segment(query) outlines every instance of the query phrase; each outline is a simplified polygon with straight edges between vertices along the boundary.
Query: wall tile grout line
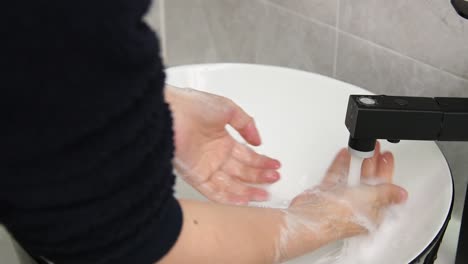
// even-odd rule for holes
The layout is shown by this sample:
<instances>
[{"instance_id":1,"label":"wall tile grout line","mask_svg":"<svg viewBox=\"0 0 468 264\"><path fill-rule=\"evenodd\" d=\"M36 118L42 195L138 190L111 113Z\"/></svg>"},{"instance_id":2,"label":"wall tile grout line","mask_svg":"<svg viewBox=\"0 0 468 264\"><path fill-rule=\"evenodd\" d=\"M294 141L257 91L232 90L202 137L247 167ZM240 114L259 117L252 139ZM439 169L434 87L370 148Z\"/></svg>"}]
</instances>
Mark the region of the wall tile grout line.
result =
<instances>
[{"instance_id":1,"label":"wall tile grout line","mask_svg":"<svg viewBox=\"0 0 468 264\"><path fill-rule=\"evenodd\" d=\"M468 79L467 79L463 77L444 70L440 68L430 64L418 60L412 57L398 52L390 48L381 45L353 34L342 30L338 29L338 32L360 41L364 42L369 45L383 50L397 56L401 58L407 59L411 61L432 69L446 74L450 76L459 80L468 81Z\"/></svg>"},{"instance_id":2,"label":"wall tile grout line","mask_svg":"<svg viewBox=\"0 0 468 264\"><path fill-rule=\"evenodd\" d=\"M363 38L348 32L342 30L334 26L332 26L317 20L317 19L307 17L295 11L286 8L274 3L267 1L268 4L274 7L306 20L319 26L323 26L337 31L337 35L341 33L350 37L357 39L366 43L370 45L384 50L390 53L399 57L404 58L430 68L449 75L450 76L460 80L468 81L468 79L450 72L443 69L419 60L410 56L400 53L392 49L382 45Z\"/></svg>"},{"instance_id":3,"label":"wall tile grout line","mask_svg":"<svg viewBox=\"0 0 468 264\"><path fill-rule=\"evenodd\" d=\"M335 48L334 53L333 72L333 78L336 78L337 72L338 53L339 47L339 37L340 35L338 29L339 29L340 17L340 4L341 0L336 0L337 2L336 15L336 19L335 38Z\"/></svg>"},{"instance_id":4,"label":"wall tile grout line","mask_svg":"<svg viewBox=\"0 0 468 264\"><path fill-rule=\"evenodd\" d=\"M326 27L330 29L335 29L335 26L330 25L320 21L314 18L311 18L303 15L297 12L284 7L280 5L267 0L268 1L265 1L266 4L274 7L281 10L286 12L292 15L298 16L306 20L322 26Z\"/></svg>"}]
</instances>

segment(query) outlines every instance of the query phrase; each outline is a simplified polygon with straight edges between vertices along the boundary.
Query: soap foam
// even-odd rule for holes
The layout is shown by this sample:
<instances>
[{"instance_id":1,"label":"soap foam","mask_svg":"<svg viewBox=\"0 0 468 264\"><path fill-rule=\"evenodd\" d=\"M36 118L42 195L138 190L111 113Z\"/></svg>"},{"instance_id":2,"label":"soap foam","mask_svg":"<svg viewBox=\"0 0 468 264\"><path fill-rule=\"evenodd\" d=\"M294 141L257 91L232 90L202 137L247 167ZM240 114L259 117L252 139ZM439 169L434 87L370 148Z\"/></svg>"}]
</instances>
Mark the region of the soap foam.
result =
<instances>
[{"instance_id":1,"label":"soap foam","mask_svg":"<svg viewBox=\"0 0 468 264\"><path fill-rule=\"evenodd\" d=\"M428 181L417 181L417 185L413 185L412 191L404 204L391 206L385 210L382 221L378 228L367 234L347 239L339 246L330 247L320 254L314 263L323 264L363 264L386 263L395 263L391 260L394 254L406 254L398 258L411 260L420 252L415 245L423 245L428 239L433 238L438 231L427 219L439 212L433 211L441 206L433 204L443 203L442 195L438 187L443 185L444 179L442 176ZM364 182L370 185L376 185L382 183L375 178ZM408 184L415 183L415 179L422 176L414 175L407 178ZM430 203L435 206L428 206L427 193L431 193L432 197ZM411 248L416 251L401 250ZM421 210L422 206L426 210ZM410 230L407 226L411 226Z\"/></svg>"},{"instance_id":2,"label":"soap foam","mask_svg":"<svg viewBox=\"0 0 468 264\"><path fill-rule=\"evenodd\" d=\"M348 264L353 264L374 263L380 256L385 255L381 250L390 250L398 248L398 244L395 244L395 235L399 232L403 216L411 215L404 212L408 210L404 205L396 205L387 209L384 213L383 221L378 228L367 228L369 233L361 236L350 238L345 240L340 250L335 250L330 252L318 261L319 264L331 263ZM351 160L348 179L348 185L353 187L361 185L361 170L363 158L352 156ZM375 185L382 183L376 178L372 182L367 180L366 184Z\"/></svg>"},{"instance_id":3,"label":"soap foam","mask_svg":"<svg viewBox=\"0 0 468 264\"><path fill-rule=\"evenodd\" d=\"M446 192L441 192L441 188L447 184L447 177L432 177L428 180L421 179L427 172L421 169L417 175L405 175L405 187L409 192L408 200L402 205L393 206L387 209L383 217L383 221L377 229L367 234L332 243L306 255L286 262L292 264L316 263L320 264L353 263L365 264L384 263L395 263L396 258L401 263L414 259L427 245L427 241L431 241L440 230L441 226L434 226L433 216L447 213L439 210L446 205ZM262 207L287 208L290 202L296 195L298 185L303 188L309 185L297 180L286 182L294 189L283 188L284 193L272 192L271 201L255 204ZM378 179L366 179L365 184L372 185L380 184ZM439 172L429 172L442 175L446 173L444 166ZM401 167L405 168L409 165L402 161ZM402 174L396 170L395 174ZM307 175L312 178L311 174Z\"/></svg>"},{"instance_id":4,"label":"soap foam","mask_svg":"<svg viewBox=\"0 0 468 264\"><path fill-rule=\"evenodd\" d=\"M403 245L409 245L411 241L410 237L402 235L402 224L411 220L410 216L412 215L407 204L395 205L390 207L385 210L381 224L377 228L369 223L360 221L358 215L356 221L367 228L368 234L350 238L342 241L341 246L334 246L322 251L314 263L323 264L358 264L375 263L389 250L397 250ZM348 185L353 187L361 185L361 170L363 158L356 157L352 156L350 166L348 180ZM377 185L383 183L377 178L370 178L365 181L365 184L372 185ZM360 220L369 220L365 218ZM396 236L395 234L401 234Z\"/></svg>"},{"instance_id":5,"label":"soap foam","mask_svg":"<svg viewBox=\"0 0 468 264\"><path fill-rule=\"evenodd\" d=\"M333 250L322 256L317 262L319 264L326 264L330 263L341 264L356 264L375 263L375 261L380 259L382 255L386 255L384 251L396 250L402 246L401 244L408 244L410 240L409 236L400 235L396 242L395 238L395 234L401 233L401 224L408 214L408 207L404 205L399 205L397 206L392 206L386 211L384 219L379 228L368 234L347 239L339 250Z\"/></svg>"}]
</instances>

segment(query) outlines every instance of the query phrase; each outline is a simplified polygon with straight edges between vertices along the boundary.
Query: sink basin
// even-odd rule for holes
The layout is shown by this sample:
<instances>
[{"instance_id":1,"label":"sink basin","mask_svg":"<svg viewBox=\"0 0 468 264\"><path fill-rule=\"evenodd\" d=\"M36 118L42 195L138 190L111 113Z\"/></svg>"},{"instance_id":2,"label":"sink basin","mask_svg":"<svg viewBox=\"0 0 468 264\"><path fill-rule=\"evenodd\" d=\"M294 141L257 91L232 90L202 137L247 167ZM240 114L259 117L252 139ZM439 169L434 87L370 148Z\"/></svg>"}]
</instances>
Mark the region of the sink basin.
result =
<instances>
[{"instance_id":1,"label":"sink basin","mask_svg":"<svg viewBox=\"0 0 468 264\"><path fill-rule=\"evenodd\" d=\"M176 67L167 70L169 84L181 87L189 87L225 96L234 100L256 119L264 144L256 150L270 155L281 160L283 166L281 170L282 180L268 188L272 194L272 199L261 206L286 207L288 201L308 187L318 183L338 150L346 146L349 134L344 125L344 118L349 94L371 94L364 89L320 75L289 69L267 66L239 64L212 64ZM407 203L407 215L402 216L402 221L385 245L386 249L377 251L372 258L360 263L375 263L384 264L407 263L423 260L439 240L449 219L453 197L453 185L450 170L441 152L433 142L419 142L413 141L394 144L382 142L382 149L394 152L396 165L394 181L408 190L410 197ZM0 263L17 264L29 264L34 263L9 237L6 231L0 225ZM343 243L336 243L289 262L296 264L316 263L323 256L340 248ZM206 200L197 192L178 178L175 190L178 197ZM232 133L236 138L240 139L239 135ZM319 263L334 263L331 261Z\"/></svg>"},{"instance_id":2,"label":"sink basin","mask_svg":"<svg viewBox=\"0 0 468 264\"><path fill-rule=\"evenodd\" d=\"M279 159L283 165L281 170L282 178L278 183L268 187L272 195L272 200L262 206L277 207L285 207L288 201L305 189L319 183L336 153L347 144L349 133L345 127L344 121L349 94L371 94L364 89L320 75L290 69L268 66L240 64L209 64L176 67L167 70L169 84L180 87L189 87L228 97L236 102L254 117L261 133L264 144L256 150ZM373 249L375 254L358 263L373 263L388 264L416 262L425 259L439 240L449 219L453 197L453 185L450 170L443 155L435 143L419 141L403 141L398 144L382 142L382 149L394 152L396 165L394 181L408 190L409 198L399 224L384 244L385 248ZM288 263L315 263L325 255L340 248L343 243L335 243L318 251L291 261ZM178 178L176 186L177 197L205 200L202 196ZM319 263L350 263L331 260ZM238 134L232 133L239 139Z\"/></svg>"}]
</instances>

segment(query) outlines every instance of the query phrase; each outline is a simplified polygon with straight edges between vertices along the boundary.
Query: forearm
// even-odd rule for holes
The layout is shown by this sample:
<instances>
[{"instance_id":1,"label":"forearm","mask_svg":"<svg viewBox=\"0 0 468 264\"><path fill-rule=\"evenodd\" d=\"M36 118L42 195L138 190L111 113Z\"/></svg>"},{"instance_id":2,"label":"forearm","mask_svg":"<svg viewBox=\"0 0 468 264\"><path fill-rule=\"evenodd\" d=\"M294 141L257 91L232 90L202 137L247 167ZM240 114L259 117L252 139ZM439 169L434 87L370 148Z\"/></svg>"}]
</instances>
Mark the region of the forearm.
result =
<instances>
[{"instance_id":1,"label":"forearm","mask_svg":"<svg viewBox=\"0 0 468 264\"><path fill-rule=\"evenodd\" d=\"M192 201L181 200L180 203L183 210L184 219L182 231L176 244L160 263L162 264L183 263L250 263L257 264L274 262L277 243L280 233L280 227L283 223L281 211L273 209L239 207Z\"/></svg>"},{"instance_id":2,"label":"forearm","mask_svg":"<svg viewBox=\"0 0 468 264\"><path fill-rule=\"evenodd\" d=\"M315 250L337 238L333 238L314 224L312 228L309 221L296 221L295 217L284 211L277 209L230 206L212 203L183 200L179 200L182 208L184 217L182 230L176 243L171 250L159 263L163 264L184 263L204 264L209 263L236 263L269 264L287 260Z\"/></svg>"}]
</instances>

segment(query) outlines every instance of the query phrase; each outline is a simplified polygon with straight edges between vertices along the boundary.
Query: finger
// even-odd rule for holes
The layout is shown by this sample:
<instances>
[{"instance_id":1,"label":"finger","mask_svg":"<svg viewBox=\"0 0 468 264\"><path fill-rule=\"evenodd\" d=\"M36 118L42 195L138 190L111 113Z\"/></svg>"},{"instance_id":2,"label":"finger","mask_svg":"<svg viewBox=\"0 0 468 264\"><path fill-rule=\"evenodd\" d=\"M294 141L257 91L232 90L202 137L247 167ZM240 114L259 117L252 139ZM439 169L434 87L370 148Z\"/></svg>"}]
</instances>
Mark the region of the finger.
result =
<instances>
[{"instance_id":1,"label":"finger","mask_svg":"<svg viewBox=\"0 0 468 264\"><path fill-rule=\"evenodd\" d=\"M217 172L210 178L209 182L204 183L202 188L200 188L202 193L209 199L217 202L224 203L241 205L242 204L246 204L250 201L264 201L268 200L269 196L268 192L262 189L246 185L239 182L223 172Z\"/></svg>"},{"instance_id":2,"label":"finger","mask_svg":"<svg viewBox=\"0 0 468 264\"><path fill-rule=\"evenodd\" d=\"M205 197L212 201L219 203L225 204L246 205L249 201L248 196L236 195L229 193L224 190L225 186L220 186L216 183L212 182L206 182L201 185L197 188Z\"/></svg>"},{"instance_id":3,"label":"finger","mask_svg":"<svg viewBox=\"0 0 468 264\"><path fill-rule=\"evenodd\" d=\"M250 202L249 201L248 197L240 195L228 193L224 193L223 196L224 196L223 199L225 204L238 205L246 205Z\"/></svg>"},{"instance_id":4,"label":"finger","mask_svg":"<svg viewBox=\"0 0 468 264\"><path fill-rule=\"evenodd\" d=\"M243 109L233 102L229 101L230 106L232 110L230 119L228 122L248 143L252 145L257 146L261 144L261 139L258 130L252 117L247 114Z\"/></svg>"},{"instance_id":5,"label":"finger","mask_svg":"<svg viewBox=\"0 0 468 264\"><path fill-rule=\"evenodd\" d=\"M375 177L377 172L378 162L380 156L381 146L378 140L375 147L374 156L372 157L364 160L362 165L361 172L361 176L363 179L368 178Z\"/></svg>"},{"instance_id":6,"label":"finger","mask_svg":"<svg viewBox=\"0 0 468 264\"><path fill-rule=\"evenodd\" d=\"M347 178L349 170L350 162L350 158L351 158L349 153L346 149L342 149L337 155L329 168L323 181L321 185L330 187L339 183L343 183L347 181Z\"/></svg>"},{"instance_id":7,"label":"finger","mask_svg":"<svg viewBox=\"0 0 468 264\"><path fill-rule=\"evenodd\" d=\"M232 153L233 157L240 162L245 164L247 166L263 169L279 169L281 166L280 162L277 160L257 153L248 147L239 143L234 146Z\"/></svg>"},{"instance_id":8,"label":"finger","mask_svg":"<svg viewBox=\"0 0 468 264\"><path fill-rule=\"evenodd\" d=\"M221 188L226 194L226 197L230 199L227 200L233 201L231 198L236 198L237 201L239 198L246 199L248 203L248 201L266 201L269 197L269 193L261 188L253 187L239 181L234 178L228 176L222 179L221 183L216 183L217 179L212 183L221 185L224 184L225 186Z\"/></svg>"},{"instance_id":9,"label":"finger","mask_svg":"<svg viewBox=\"0 0 468 264\"><path fill-rule=\"evenodd\" d=\"M249 186L243 186L247 189L245 191L247 194L248 200L251 201L261 202L268 201L269 199L269 193L265 190L260 188Z\"/></svg>"},{"instance_id":10,"label":"finger","mask_svg":"<svg viewBox=\"0 0 468 264\"><path fill-rule=\"evenodd\" d=\"M386 183L392 183L392 180L394 172L394 158L393 154L389 152L384 152L386 153L381 154L379 158L378 159L377 166L377 170L376 174L377 178L381 180Z\"/></svg>"},{"instance_id":11,"label":"finger","mask_svg":"<svg viewBox=\"0 0 468 264\"><path fill-rule=\"evenodd\" d=\"M272 183L278 181L280 178L280 174L276 170L264 169L260 169L252 167L247 166L243 163L242 163L235 159L229 159L225 164L222 169L227 174L237 178L242 181L252 183L259 183L257 184L266 183Z\"/></svg>"},{"instance_id":12,"label":"finger","mask_svg":"<svg viewBox=\"0 0 468 264\"><path fill-rule=\"evenodd\" d=\"M390 205L395 204L401 203L407 200L408 196L408 194L406 190L396 185L390 184L383 184L375 186L374 193L376 200L377 204L382 207L386 207Z\"/></svg>"}]
</instances>

